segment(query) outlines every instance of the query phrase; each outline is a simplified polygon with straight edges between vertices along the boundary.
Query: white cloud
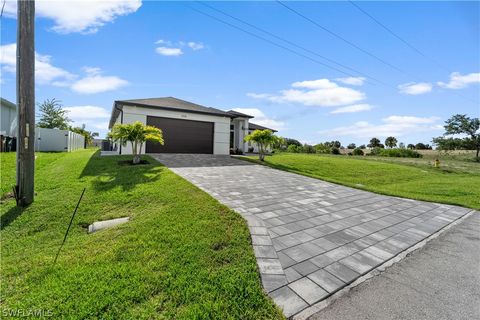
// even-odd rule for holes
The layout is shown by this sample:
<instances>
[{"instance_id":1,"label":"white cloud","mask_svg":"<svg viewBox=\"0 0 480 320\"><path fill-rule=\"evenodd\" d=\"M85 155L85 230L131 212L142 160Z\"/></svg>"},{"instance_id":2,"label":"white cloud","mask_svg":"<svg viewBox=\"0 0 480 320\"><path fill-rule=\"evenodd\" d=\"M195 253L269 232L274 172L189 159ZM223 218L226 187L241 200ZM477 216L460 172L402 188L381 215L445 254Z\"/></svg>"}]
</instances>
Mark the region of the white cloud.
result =
<instances>
[{"instance_id":1,"label":"white cloud","mask_svg":"<svg viewBox=\"0 0 480 320\"><path fill-rule=\"evenodd\" d=\"M65 107L64 109L68 111L68 117L75 122L82 123L87 120L91 120L110 119L110 113L105 109L101 107L95 106L85 105L87 106L77 106Z\"/></svg>"},{"instance_id":2,"label":"white cloud","mask_svg":"<svg viewBox=\"0 0 480 320\"><path fill-rule=\"evenodd\" d=\"M172 48L166 47L160 46L162 47L158 47L154 50L159 54L165 56L179 56L183 54L183 52L181 48Z\"/></svg>"},{"instance_id":3,"label":"white cloud","mask_svg":"<svg viewBox=\"0 0 480 320\"><path fill-rule=\"evenodd\" d=\"M90 75L97 75L101 73L101 69L97 67L92 67L86 66L82 68L84 72Z\"/></svg>"},{"instance_id":4,"label":"white cloud","mask_svg":"<svg viewBox=\"0 0 480 320\"><path fill-rule=\"evenodd\" d=\"M374 108L372 106L368 104L355 104L357 105L352 105L338 108L330 112L332 114L348 113L352 113L364 111L368 111Z\"/></svg>"},{"instance_id":5,"label":"white cloud","mask_svg":"<svg viewBox=\"0 0 480 320\"><path fill-rule=\"evenodd\" d=\"M203 49L205 47L203 43L192 42L188 42L187 45L190 48L195 51Z\"/></svg>"},{"instance_id":6,"label":"white cloud","mask_svg":"<svg viewBox=\"0 0 480 320\"><path fill-rule=\"evenodd\" d=\"M441 87L451 89L461 89L467 87L469 84L480 83L480 73L472 73L464 75L462 75L458 72L455 72L450 75L450 80L448 83L440 82L436 83Z\"/></svg>"},{"instance_id":7,"label":"white cloud","mask_svg":"<svg viewBox=\"0 0 480 320\"><path fill-rule=\"evenodd\" d=\"M128 84L128 81L116 76L103 76L101 68L95 67L91 67L87 66L83 68L83 69L86 74L86 76L66 86L70 86L72 90L78 93L87 94L91 94L115 90Z\"/></svg>"},{"instance_id":8,"label":"white cloud","mask_svg":"<svg viewBox=\"0 0 480 320\"><path fill-rule=\"evenodd\" d=\"M16 60L16 43L11 43L13 44L9 44L0 46L0 63L1 63L3 68L4 68L9 72L15 72Z\"/></svg>"},{"instance_id":9,"label":"white cloud","mask_svg":"<svg viewBox=\"0 0 480 320\"><path fill-rule=\"evenodd\" d=\"M99 28L121 16L127 15L136 12L142 4L142 0L91 0L71 1L37 0L35 6L36 16L50 19L54 21L53 31L64 34L76 32L87 34L97 32ZM5 6L4 12L7 16L16 18L16 1L8 0Z\"/></svg>"},{"instance_id":10,"label":"white cloud","mask_svg":"<svg viewBox=\"0 0 480 320\"><path fill-rule=\"evenodd\" d=\"M74 126L80 126L85 125L87 129L94 132L98 131L102 137L108 130L108 121L110 117L110 112L103 108L98 106L84 105L86 106L73 106L63 108L68 112L68 116L72 121Z\"/></svg>"},{"instance_id":11,"label":"white cloud","mask_svg":"<svg viewBox=\"0 0 480 320\"><path fill-rule=\"evenodd\" d=\"M78 93L98 93L117 89L127 84L127 81L116 76L101 76L101 68L91 67L84 67L83 70L87 73L85 77L79 79L78 75L69 72L53 65L51 56L35 53L35 80L40 84L50 84L59 87L67 87ZM2 74L2 80L4 72L16 74L16 43L0 46L0 62Z\"/></svg>"},{"instance_id":12,"label":"white cloud","mask_svg":"<svg viewBox=\"0 0 480 320\"><path fill-rule=\"evenodd\" d=\"M389 136L394 136L399 137L418 132L427 132L440 130L444 129L438 124L439 118L437 117L426 117L404 116L399 116L393 115L382 119L382 124L374 124L364 121L357 122L352 125L339 127L327 130L321 131L318 133L330 136L345 136L367 138L376 137L381 138Z\"/></svg>"},{"instance_id":13,"label":"white cloud","mask_svg":"<svg viewBox=\"0 0 480 320\"><path fill-rule=\"evenodd\" d=\"M296 82L291 85L293 89L282 90L279 94L249 93L247 95L254 98L267 100L276 103L297 103L309 106L327 107L332 106L338 106L350 104L366 99L365 93L350 88L342 87L328 79L319 79L317 80Z\"/></svg>"},{"instance_id":14,"label":"white cloud","mask_svg":"<svg viewBox=\"0 0 480 320\"><path fill-rule=\"evenodd\" d=\"M297 88L318 89L330 89L338 87L337 83L332 82L328 79L320 79L316 80L311 80L298 82L294 82L291 87Z\"/></svg>"},{"instance_id":15,"label":"white cloud","mask_svg":"<svg viewBox=\"0 0 480 320\"><path fill-rule=\"evenodd\" d=\"M72 80L75 76L75 75L61 68L54 66L51 61L51 56L35 53L35 76L36 80L41 84L45 84L54 81L61 81ZM16 70L16 43L9 44L0 46L0 63L2 67L2 71L15 74Z\"/></svg>"},{"instance_id":16,"label":"white cloud","mask_svg":"<svg viewBox=\"0 0 480 320\"><path fill-rule=\"evenodd\" d=\"M172 42L167 40L160 39L156 41L155 44L160 44L170 46L172 45Z\"/></svg>"},{"instance_id":17,"label":"white cloud","mask_svg":"<svg viewBox=\"0 0 480 320\"><path fill-rule=\"evenodd\" d=\"M257 99L264 99L268 100L271 96L270 94L264 94L266 93L261 94L253 93L247 93L247 96Z\"/></svg>"},{"instance_id":18,"label":"white cloud","mask_svg":"<svg viewBox=\"0 0 480 320\"><path fill-rule=\"evenodd\" d=\"M205 48L204 44L200 42L195 42L191 41L187 42L183 41L173 42L169 40L159 39L154 44L161 45L154 50L159 54L165 56L179 56L184 54L183 48L188 48L194 51L197 51Z\"/></svg>"},{"instance_id":19,"label":"white cloud","mask_svg":"<svg viewBox=\"0 0 480 320\"><path fill-rule=\"evenodd\" d=\"M346 78L337 78L336 80L345 84L359 86L363 85L366 79L367 78L361 77L348 77Z\"/></svg>"},{"instance_id":20,"label":"white cloud","mask_svg":"<svg viewBox=\"0 0 480 320\"><path fill-rule=\"evenodd\" d=\"M116 76L104 76L97 74L99 75L89 75L76 81L72 83L71 88L74 92L85 94L92 94L115 90L128 84L127 81Z\"/></svg>"},{"instance_id":21,"label":"white cloud","mask_svg":"<svg viewBox=\"0 0 480 320\"><path fill-rule=\"evenodd\" d=\"M92 127L93 127L100 130L108 131L109 121L105 121L103 122L99 122L92 125Z\"/></svg>"},{"instance_id":22,"label":"white cloud","mask_svg":"<svg viewBox=\"0 0 480 320\"><path fill-rule=\"evenodd\" d=\"M271 129L280 130L285 129L285 123L268 117L259 109L257 108L236 108L232 110L242 113L253 116L255 118L251 119L251 123L252 122L259 125L264 126Z\"/></svg>"},{"instance_id":23,"label":"white cloud","mask_svg":"<svg viewBox=\"0 0 480 320\"><path fill-rule=\"evenodd\" d=\"M418 95L427 93L432 91L432 84L428 83L421 83L409 82L411 83L407 83L399 85L398 88L399 88L401 93L411 95Z\"/></svg>"}]
</instances>

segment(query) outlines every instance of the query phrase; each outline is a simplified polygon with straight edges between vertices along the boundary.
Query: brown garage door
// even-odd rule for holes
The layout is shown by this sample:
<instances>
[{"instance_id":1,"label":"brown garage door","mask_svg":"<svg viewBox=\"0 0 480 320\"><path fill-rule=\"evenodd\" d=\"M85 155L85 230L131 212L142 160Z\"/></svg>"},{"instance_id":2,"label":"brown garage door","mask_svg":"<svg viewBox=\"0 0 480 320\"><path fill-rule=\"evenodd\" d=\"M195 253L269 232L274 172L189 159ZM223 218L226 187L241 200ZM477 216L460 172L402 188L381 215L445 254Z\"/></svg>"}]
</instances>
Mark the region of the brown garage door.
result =
<instances>
[{"instance_id":1,"label":"brown garage door","mask_svg":"<svg viewBox=\"0 0 480 320\"><path fill-rule=\"evenodd\" d=\"M146 147L146 153L186 153L209 154L213 154L213 146L214 122L207 122L186 120L147 116L147 124L160 128L163 132L165 144L163 146L157 143L147 142Z\"/></svg>"}]
</instances>

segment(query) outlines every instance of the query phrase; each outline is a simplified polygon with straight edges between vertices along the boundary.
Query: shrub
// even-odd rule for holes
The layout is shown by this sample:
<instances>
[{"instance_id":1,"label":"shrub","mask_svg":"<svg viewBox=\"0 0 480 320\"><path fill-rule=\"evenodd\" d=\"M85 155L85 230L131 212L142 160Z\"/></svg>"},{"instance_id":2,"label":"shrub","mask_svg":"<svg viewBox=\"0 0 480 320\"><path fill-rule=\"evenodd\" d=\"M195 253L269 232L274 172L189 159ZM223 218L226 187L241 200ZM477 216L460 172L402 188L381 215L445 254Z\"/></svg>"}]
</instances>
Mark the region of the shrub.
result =
<instances>
[{"instance_id":1,"label":"shrub","mask_svg":"<svg viewBox=\"0 0 480 320\"><path fill-rule=\"evenodd\" d=\"M164 142L162 130L158 128L152 126L146 125L138 121L128 124L118 124L114 125L110 133L109 132L109 137L116 141L120 142L123 146L127 146L127 142L131 143L132 152L133 156L133 164L140 164L141 159L140 154L143 145L148 141L158 143L164 146Z\"/></svg>"},{"instance_id":2,"label":"shrub","mask_svg":"<svg viewBox=\"0 0 480 320\"><path fill-rule=\"evenodd\" d=\"M390 149L386 149L374 148L373 150L372 148L370 155L373 155L387 157L400 157L417 158L421 158L422 156L421 154L414 150L408 149L396 148Z\"/></svg>"},{"instance_id":3,"label":"shrub","mask_svg":"<svg viewBox=\"0 0 480 320\"><path fill-rule=\"evenodd\" d=\"M363 156L364 154L363 150L359 148L355 148L354 150L353 148L352 154L355 155L359 156Z\"/></svg>"},{"instance_id":4,"label":"shrub","mask_svg":"<svg viewBox=\"0 0 480 320\"><path fill-rule=\"evenodd\" d=\"M314 146L306 144L304 144L302 148L303 153L316 153L316 150Z\"/></svg>"},{"instance_id":5,"label":"shrub","mask_svg":"<svg viewBox=\"0 0 480 320\"><path fill-rule=\"evenodd\" d=\"M379 156L382 149L379 147L375 147L371 149L369 155L375 156Z\"/></svg>"},{"instance_id":6,"label":"shrub","mask_svg":"<svg viewBox=\"0 0 480 320\"><path fill-rule=\"evenodd\" d=\"M316 153L330 153L330 146L327 145L323 143L318 143L320 144L315 145Z\"/></svg>"},{"instance_id":7,"label":"shrub","mask_svg":"<svg viewBox=\"0 0 480 320\"><path fill-rule=\"evenodd\" d=\"M331 154L338 155L340 154L340 152L339 148L335 147L332 147L330 151Z\"/></svg>"},{"instance_id":8,"label":"shrub","mask_svg":"<svg viewBox=\"0 0 480 320\"><path fill-rule=\"evenodd\" d=\"M293 145L295 144L289 144L287 148L287 152L296 153L302 152L301 151L301 146Z\"/></svg>"}]
</instances>

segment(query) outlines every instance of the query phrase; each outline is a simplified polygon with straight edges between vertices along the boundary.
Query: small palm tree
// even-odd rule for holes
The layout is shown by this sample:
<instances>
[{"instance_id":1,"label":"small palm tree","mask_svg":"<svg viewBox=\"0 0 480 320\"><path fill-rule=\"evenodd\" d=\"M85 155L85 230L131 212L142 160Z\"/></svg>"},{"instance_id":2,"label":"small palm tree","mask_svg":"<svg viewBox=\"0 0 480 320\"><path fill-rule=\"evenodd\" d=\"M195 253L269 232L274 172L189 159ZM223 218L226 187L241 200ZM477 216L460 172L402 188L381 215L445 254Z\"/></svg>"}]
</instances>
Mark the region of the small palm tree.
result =
<instances>
[{"instance_id":1,"label":"small palm tree","mask_svg":"<svg viewBox=\"0 0 480 320\"><path fill-rule=\"evenodd\" d=\"M146 125L138 121L130 124L118 124L114 125L109 135L114 141L118 141L124 146L129 142L131 143L133 156L133 164L137 164L140 163L140 157L139 152L141 152L142 146L146 141L150 141L160 143L162 146L164 143L163 134L161 129L151 126Z\"/></svg>"},{"instance_id":2,"label":"small palm tree","mask_svg":"<svg viewBox=\"0 0 480 320\"><path fill-rule=\"evenodd\" d=\"M259 157L260 161L264 161L265 154L266 150L268 147L273 145L279 141L279 137L275 136L271 130L256 130L251 133L251 134L248 135L243 139L247 142L255 142L258 146L259 153Z\"/></svg>"}]
</instances>

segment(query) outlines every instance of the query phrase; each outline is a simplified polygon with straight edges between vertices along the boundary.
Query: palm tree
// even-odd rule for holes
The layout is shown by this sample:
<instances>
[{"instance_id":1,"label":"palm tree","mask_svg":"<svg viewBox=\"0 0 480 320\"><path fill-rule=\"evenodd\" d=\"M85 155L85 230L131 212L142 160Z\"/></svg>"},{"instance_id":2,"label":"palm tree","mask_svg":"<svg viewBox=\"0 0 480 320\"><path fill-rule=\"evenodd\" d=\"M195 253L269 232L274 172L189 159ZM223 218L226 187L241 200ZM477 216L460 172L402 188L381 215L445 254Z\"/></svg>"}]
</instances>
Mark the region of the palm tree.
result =
<instances>
[{"instance_id":1,"label":"palm tree","mask_svg":"<svg viewBox=\"0 0 480 320\"><path fill-rule=\"evenodd\" d=\"M259 157L260 161L264 161L265 154L266 150L268 147L273 145L280 140L279 139L279 138L273 134L274 133L270 130L256 130L251 133L251 134L248 135L243 139L247 142L254 142L258 145L259 153Z\"/></svg>"},{"instance_id":2,"label":"palm tree","mask_svg":"<svg viewBox=\"0 0 480 320\"><path fill-rule=\"evenodd\" d=\"M114 125L109 135L114 141L119 141L124 147L130 141L132 148L133 160L133 164L140 164L140 153L143 145L146 141L150 141L160 143L162 146L164 143L163 134L161 129L151 126L146 125L138 121L131 124L118 124Z\"/></svg>"}]
</instances>

